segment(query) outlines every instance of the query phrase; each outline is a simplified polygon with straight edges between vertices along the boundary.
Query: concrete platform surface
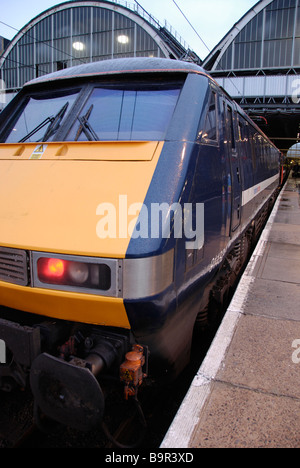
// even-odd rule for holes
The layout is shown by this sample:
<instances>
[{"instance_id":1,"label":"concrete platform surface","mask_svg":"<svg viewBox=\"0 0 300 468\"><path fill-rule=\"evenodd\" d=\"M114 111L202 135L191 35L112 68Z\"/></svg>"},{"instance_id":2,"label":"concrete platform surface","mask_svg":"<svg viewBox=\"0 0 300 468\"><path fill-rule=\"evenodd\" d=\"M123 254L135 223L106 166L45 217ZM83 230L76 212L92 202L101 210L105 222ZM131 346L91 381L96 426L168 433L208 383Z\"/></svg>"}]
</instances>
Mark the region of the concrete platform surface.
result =
<instances>
[{"instance_id":1,"label":"concrete platform surface","mask_svg":"<svg viewBox=\"0 0 300 468\"><path fill-rule=\"evenodd\" d=\"M300 448L300 194L300 180L290 177L278 198L271 215L237 289L209 351L192 383L190 388L162 443L160 448Z\"/></svg>"}]
</instances>

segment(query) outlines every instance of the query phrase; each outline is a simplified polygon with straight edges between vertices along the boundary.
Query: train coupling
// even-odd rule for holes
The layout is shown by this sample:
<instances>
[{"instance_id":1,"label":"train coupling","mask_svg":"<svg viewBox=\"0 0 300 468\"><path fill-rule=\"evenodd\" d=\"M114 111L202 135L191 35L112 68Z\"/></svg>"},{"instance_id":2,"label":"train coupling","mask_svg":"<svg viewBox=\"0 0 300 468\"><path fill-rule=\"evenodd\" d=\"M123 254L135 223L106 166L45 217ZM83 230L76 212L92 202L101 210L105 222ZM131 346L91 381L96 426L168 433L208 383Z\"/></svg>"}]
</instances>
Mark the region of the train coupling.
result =
<instances>
[{"instance_id":1,"label":"train coupling","mask_svg":"<svg viewBox=\"0 0 300 468\"><path fill-rule=\"evenodd\" d=\"M118 371L120 364L129 348L127 338L119 336L97 336L91 346L89 338L84 340L88 343L82 358L76 350L73 336L60 349L60 353L57 357L45 352L36 357L32 364L30 372L30 382L35 404L35 420L43 429L43 424L39 415L42 414L50 419L82 431L88 431L101 425L105 408L105 396L100 384L99 379L102 375L109 374L118 376Z\"/></svg>"},{"instance_id":2,"label":"train coupling","mask_svg":"<svg viewBox=\"0 0 300 468\"><path fill-rule=\"evenodd\" d=\"M105 393L109 392L109 386L115 382L119 388L121 398L123 387L125 399L132 395L136 401L138 390L148 372L148 348L132 343L131 334L79 325L74 327L66 323L47 320L29 327L0 318L0 340L6 344L6 363L0 365L0 389L8 391L18 385L25 388L29 382L33 394L35 422L42 429L47 429L46 418L82 431L88 431L102 425L105 408Z\"/></svg>"},{"instance_id":3,"label":"train coupling","mask_svg":"<svg viewBox=\"0 0 300 468\"><path fill-rule=\"evenodd\" d=\"M144 378L147 377L148 369L147 370L148 354L148 348L137 344L133 345L133 346L131 351L126 353L125 357L125 361L121 364L120 369L120 380L125 384L124 391L124 396L127 401L129 396L136 396L138 388L142 383Z\"/></svg>"}]
</instances>

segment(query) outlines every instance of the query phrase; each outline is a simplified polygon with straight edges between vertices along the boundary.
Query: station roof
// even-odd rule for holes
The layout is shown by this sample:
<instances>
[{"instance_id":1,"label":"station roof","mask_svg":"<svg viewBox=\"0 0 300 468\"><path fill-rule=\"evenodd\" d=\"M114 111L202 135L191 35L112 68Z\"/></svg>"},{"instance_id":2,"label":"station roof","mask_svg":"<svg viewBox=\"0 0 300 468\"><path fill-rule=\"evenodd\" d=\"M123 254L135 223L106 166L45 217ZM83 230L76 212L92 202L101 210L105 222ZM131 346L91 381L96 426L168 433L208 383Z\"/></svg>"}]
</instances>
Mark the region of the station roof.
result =
<instances>
[{"instance_id":1,"label":"station roof","mask_svg":"<svg viewBox=\"0 0 300 468\"><path fill-rule=\"evenodd\" d=\"M182 37L166 22L162 24L138 4L132 4L124 0L109 1L105 0L74 0L61 3L50 8L35 17L20 30L9 44L0 58L0 68L7 90L16 90L21 88L23 84L34 78L83 63L126 57L160 57L184 60L200 64L201 60L189 47Z\"/></svg>"},{"instance_id":2,"label":"station roof","mask_svg":"<svg viewBox=\"0 0 300 468\"><path fill-rule=\"evenodd\" d=\"M236 23L203 61L203 67L211 71L221 73L231 71L235 73L250 70L263 70L268 71L300 67L300 6L298 0L260 0Z\"/></svg>"},{"instance_id":3,"label":"station roof","mask_svg":"<svg viewBox=\"0 0 300 468\"><path fill-rule=\"evenodd\" d=\"M288 150L287 154L287 157L293 159L300 159L300 142L299 142L295 144Z\"/></svg>"},{"instance_id":4,"label":"station roof","mask_svg":"<svg viewBox=\"0 0 300 468\"><path fill-rule=\"evenodd\" d=\"M234 25L204 60L202 65L256 122L285 155L292 145L299 140L300 130L300 90L299 86L300 78L300 0L260 0Z\"/></svg>"}]
</instances>

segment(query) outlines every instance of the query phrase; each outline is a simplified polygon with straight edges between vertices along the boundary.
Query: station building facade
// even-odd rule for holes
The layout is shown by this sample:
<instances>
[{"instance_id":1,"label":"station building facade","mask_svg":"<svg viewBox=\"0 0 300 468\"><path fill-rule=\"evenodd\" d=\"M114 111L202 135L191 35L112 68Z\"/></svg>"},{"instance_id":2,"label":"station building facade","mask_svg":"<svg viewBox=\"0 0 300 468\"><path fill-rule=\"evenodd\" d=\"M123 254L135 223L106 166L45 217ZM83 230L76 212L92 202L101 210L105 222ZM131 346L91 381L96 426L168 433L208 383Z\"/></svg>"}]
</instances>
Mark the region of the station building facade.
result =
<instances>
[{"instance_id":1,"label":"station building facade","mask_svg":"<svg viewBox=\"0 0 300 468\"><path fill-rule=\"evenodd\" d=\"M17 33L0 58L0 78L5 82L7 94L14 93L26 82L39 76L83 63L114 58L129 57L164 57L178 59L188 58L200 64L200 59L189 48L185 42L168 23L161 24L140 6L123 0L107 1L75 0L59 4L45 11L33 19Z\"/></svg>"}]
</instances>

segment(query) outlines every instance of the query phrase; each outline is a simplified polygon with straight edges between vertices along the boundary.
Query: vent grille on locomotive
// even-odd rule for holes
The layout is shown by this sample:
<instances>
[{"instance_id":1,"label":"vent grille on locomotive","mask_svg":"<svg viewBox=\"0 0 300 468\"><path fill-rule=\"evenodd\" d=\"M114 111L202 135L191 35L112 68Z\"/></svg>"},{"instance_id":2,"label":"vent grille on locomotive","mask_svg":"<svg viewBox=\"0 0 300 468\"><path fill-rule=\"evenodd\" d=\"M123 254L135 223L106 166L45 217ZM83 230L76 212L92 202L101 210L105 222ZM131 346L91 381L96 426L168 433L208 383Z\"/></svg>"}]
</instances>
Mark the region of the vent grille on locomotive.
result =
<instances>
[{"instance_id":1,"label":"vent grille on locomotive","mask_svg":"<svg viewBox=\"0 0 300 468\"><path fill-rule=\"evenodd\" d=\"M20 285L26 286L28 283L28 271L27 264L28 264L26 252L21 250L15 249L6 248L0 247L0 280Z\"/></svg>"}]
</instances>

